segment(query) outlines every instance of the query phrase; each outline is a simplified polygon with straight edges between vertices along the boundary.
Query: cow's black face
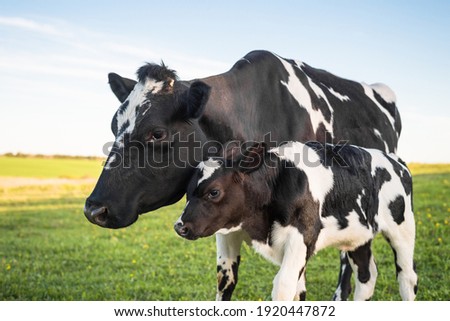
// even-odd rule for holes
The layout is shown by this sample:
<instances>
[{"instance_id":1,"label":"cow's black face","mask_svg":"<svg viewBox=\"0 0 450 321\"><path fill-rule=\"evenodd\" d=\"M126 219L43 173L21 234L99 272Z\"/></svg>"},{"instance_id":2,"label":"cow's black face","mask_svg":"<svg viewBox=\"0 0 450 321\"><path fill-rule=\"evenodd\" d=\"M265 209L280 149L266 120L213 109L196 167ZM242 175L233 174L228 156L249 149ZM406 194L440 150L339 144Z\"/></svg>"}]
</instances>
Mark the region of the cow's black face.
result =
<instances>
[{"instance_id":1,"label":"cow's black face","mask_svg":"<svg viewBox=\"0 0 450 321\"><path fill-rule=\"evenodd\" d=\"M115 228L125 227L135 222L140 214L174 203L183 196L194 167L203 159L203 144L206 139L196 120L201 116L209 94L209 87L200 81L189 84L175 82L175 74L163 66L147 65L138 71L139 81L137 83L114 74L110 75L111 88L122 103L115 115L111 125L115 140L101 175L92 193L86 201L84 212L89 221L102 227Z\"/></svg>"}]
</instances>

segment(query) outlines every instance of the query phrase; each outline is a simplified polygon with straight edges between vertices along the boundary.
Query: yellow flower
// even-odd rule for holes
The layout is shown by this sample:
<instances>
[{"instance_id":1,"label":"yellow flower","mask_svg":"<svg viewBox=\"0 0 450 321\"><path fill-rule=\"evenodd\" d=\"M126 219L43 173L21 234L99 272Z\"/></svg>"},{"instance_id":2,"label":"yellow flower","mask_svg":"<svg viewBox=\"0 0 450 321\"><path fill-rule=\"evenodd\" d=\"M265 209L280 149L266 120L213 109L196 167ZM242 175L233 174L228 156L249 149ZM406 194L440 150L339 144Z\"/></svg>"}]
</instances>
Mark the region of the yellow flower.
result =
<instances>
[{"instance_id":1,"label":"yellow flower","mask_svg":"<svg viewBox=\"0 0 450 321\"><path fill-rule=\"evenodd\" d=\"M6 269L8 272L11 268L11 265L9 264L10 263L6 264Z\"/></svg>"},{"instance_id":2,"label":"yellow flower","mask_svg":"<svg viewBox=\"0 0 450 321\"><path fill-rule=\"evenodd\" d=\"M442 243L442 241L443 241L441 237L438 237L437 241L438 239L438 243Z\"/></svg>"},{"instance_id":3,"label":"yellow flower","mask_svg":"<svg viewBox=\"0 0 450 321\"><path fill-rule=\"evenodd\" d=\"M137 262L134 258L132 261L132 264L136 264Z\"/></svg>"},{"instance_id":4,"label":"yellow flower","mask_svg":"<svg viewBox=\"0 0 450 321\"><path fill-rule=\"evenodd\" d=\"M448 220L446 220L448 219L444 220L444 224L447 225L448 225Z\"/></svg>"},{"instance_id":5,"label":"yellow flower","mask_svg":"<svg viewBox=\"0 0 450 321\"><path fill-rule=\"evenodd\" d=\"M142 249L148 249L149 247L149 245L148 244L144 244L142 247L144 248Z\"/></svg>"},{"instance_id":6,"label":"yellow flower","mask_svg":"<svg viewBox=\"0 0 450 321\"><path fill-rule=\"evenodd\" d=\"M431 213L427 213L427 218L431 218L432 217Z\"/></svg>"},{"instance_id":7,"label":"yellow flower","mask_svg":"<svg viewBox=\"0 0 450 321\"><path fill-rule=\"evenodd\" d=\"M438 228L440 227L440 223L435 223L435 227Z\"/></svg>"}]
</instances>

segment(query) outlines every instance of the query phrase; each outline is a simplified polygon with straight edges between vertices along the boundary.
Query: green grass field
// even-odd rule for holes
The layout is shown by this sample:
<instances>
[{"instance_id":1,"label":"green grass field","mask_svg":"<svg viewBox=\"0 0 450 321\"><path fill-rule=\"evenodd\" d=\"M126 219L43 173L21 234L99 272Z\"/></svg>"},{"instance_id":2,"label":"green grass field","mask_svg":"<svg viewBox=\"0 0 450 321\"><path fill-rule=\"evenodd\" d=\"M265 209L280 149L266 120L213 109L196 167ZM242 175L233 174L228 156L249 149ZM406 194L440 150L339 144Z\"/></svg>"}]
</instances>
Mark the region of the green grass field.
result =
<instances>
[{"instance_id":1,"label":"green grass field","mask_svg":"<svg viewBox=\"0 0 450 321\"><path fill-rule=\"evenodd\" d=\"M32 177L41 178L79 178L98 177L102 169L102 160L100 159L57 158L18 157L10 157L0 156L0 176Z\"/></svg>"},{"instance_id":2,"label":"green grass field","mask_svg":"<svg viewBox=\"0 0 450 321\"><path fill-rule=\"evenodd\" d=\"M24 186L2 184L2 178L15 176L45 178L96 178L101 170L101 160L16 158L0 157L0 300L214 300L216 287L215 242L213 237L191 242L177 237L172 227L182 210L184 201L140 217L137 223L125 229L115 230L102 229L89 223L84 217L82 210L85 197L89 195L93 187L93 183L59 184L54 182ZM419 289L417 300L450 300L450 257L449 234L450 206L450 164L433 165L411 164L414 177L414 201L417 229L417 236L415 257L419 276ZM244 245L238 285L233 300L270 300L271 284L278 268L253 252L251 248ZM339 269L338 250L328 248L312 258L308 265L307 300L329 300L333 294ZM374 243L374 250L379 270L374 300L400 300L392 252L385 241L378 236Z\"/></svg>"}]
</instances>

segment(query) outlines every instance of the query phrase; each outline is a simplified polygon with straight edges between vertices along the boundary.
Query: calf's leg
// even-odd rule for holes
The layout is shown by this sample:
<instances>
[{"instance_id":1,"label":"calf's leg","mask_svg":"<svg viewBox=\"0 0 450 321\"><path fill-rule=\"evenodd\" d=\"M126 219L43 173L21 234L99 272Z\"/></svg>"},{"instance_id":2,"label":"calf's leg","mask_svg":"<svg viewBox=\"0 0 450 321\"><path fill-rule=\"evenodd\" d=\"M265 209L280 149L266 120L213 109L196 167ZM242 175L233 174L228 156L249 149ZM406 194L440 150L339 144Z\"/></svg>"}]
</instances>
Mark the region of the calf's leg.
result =
<instances>
[{"instance_id":1,"label":"calf's leg","mask_svg":"<svg viewBox=\"0 0 450 321\"><path fill-rule=\"evenodd\" d=\"M418 278L415 270L415 266L413 258L415 233L415 227L413 226L407 227L405 223L405 226L399 225L398 230L391 233L385 231L383 234L388 241L394 253L397 279L398 280L400 293L402 300L414 300L416 296L418 284Z\"/></svg>"},{"instance_id":2,"label":"calf's leg","mask_svg":"<svg viewBox=\"0 0 450 321\"><path fill-rule=\"evenodd\" d=\"M307 248L304 243L302 234L298 232L297 228L292 228L288 233L284 246L284 253L280 268L273 282L272 299L277 301L284 300L293 300L297 293L297 282L301 271L305 269L306 263Z\"/></svg>"},{"instance_id":3,"label":"calf's leg","mask_svg":"<svg viewBox=\"0 0 450 321\"><path fill-rule=\"evenodd\" d=\"M374 291L377 275L377 269L371 249L371 240L365 244L350 252L348 252L348 257L350 264L352 268L355 272L356 277L355 282L355 287L354 300L369 300L372 296Z\"/></svg>"}]
</instances>

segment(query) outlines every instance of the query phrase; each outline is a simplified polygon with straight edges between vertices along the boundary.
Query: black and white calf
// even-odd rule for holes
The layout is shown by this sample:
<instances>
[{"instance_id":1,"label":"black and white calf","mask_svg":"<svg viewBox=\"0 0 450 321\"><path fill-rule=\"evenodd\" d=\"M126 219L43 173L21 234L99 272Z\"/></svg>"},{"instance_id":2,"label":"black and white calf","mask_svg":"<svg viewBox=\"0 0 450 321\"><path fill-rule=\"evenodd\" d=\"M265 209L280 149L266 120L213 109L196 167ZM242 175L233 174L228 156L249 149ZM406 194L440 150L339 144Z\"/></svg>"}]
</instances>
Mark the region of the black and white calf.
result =
<instances>
[{"instance_id":1,"label":"black and white calf","mask_svg":"<svg viewBox=\"0 0 450 321\"><path fill-rule=\"evenodd\" d=\"M413 261L415 226L412 208L412 181L410 173L404 163L392 154L387 154L375 149L366 149L354 146L291 142L267 151L264 144L255 144L239 153L229 153L231 157L211 158L199 165L188 187L187 204L179 220L175 225L175 229L180 236L193 240L217 233L228 233L239 229L247 234L247 242L266 258L281 266L274 280L272 295L273 300L289 300L303 298L306 292L304 273L307 261L313 254L328 246L335 246L345 252L356 275L354 300L368 300L373 295L377 274L377 270L371 250L372 239L380 231L394 251L397 276L402 300L414 300L417 289L417 278Z\"/></svg>"}]
</instances>

